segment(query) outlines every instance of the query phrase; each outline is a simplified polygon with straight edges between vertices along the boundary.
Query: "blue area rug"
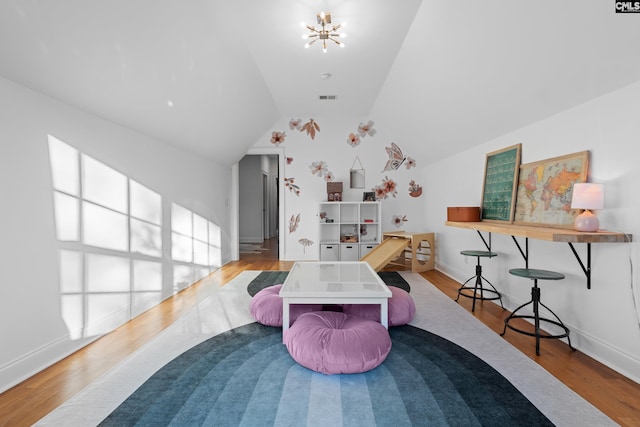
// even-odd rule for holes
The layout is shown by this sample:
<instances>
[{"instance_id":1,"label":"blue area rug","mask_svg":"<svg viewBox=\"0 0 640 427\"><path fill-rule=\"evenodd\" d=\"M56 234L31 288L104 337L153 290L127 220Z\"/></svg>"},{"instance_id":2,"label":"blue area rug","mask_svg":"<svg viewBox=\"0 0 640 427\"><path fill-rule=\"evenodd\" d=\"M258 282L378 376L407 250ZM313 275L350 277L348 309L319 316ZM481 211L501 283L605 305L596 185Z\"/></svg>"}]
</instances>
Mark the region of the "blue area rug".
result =
<instances>
[{"instance_id":1,"label":"blue area rug","mask_svg":"<svg viewBox=\"0 0 640 427\"><path fill-rule=\"evenodd\" d=\"M360 374L326 376L301 367L291 358L282 342L282 329L251 323L213 337L187 351L158 371L102 422L101 426L190 426L209 425L232 426L297 426L304 425L339 426L474 426L545 426L554 425L508 381L486 363L462 348L436 335L412 326L390 328L393 348L384 363L372 371Z\"/></svg>"}]
</instances>

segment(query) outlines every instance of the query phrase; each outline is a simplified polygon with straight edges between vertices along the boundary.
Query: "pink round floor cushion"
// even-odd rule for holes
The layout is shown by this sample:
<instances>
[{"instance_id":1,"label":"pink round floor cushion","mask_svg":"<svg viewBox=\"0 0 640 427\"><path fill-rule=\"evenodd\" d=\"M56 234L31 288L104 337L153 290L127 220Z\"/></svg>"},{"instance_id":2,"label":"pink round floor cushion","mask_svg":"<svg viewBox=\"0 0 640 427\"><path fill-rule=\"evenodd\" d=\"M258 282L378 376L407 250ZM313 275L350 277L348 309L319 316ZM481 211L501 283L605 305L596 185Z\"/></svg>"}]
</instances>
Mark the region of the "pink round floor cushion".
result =
<instances>
[{"instance_id":1,"label":"pink round floor cushion","mask_svg":"<svg viewBox=\"0 0 640 427\"><path fill-rule=\"evenodd\" d=\"M412 320L415 315L416 309L415 302L408 292L400 288L393 286L388 287L392 291L392 296L388 301L388 324L390 327L408 324ZM378 322L380 322L380 306L372 304L350 304L342 306L345 313L361 317Z\"/></svg>"},{"instance_id":2,"label":"pink round floor cushion","mask_svg":"<svg viewBox=\"0 0 640 427\"><path fill-rule=\"evenodd\" d=\"M342 374L361 373L374 369L385 360L391 349L392 343L387 329L377 322L339 312L327 311L306 313L299 316L295 323L284 333L284 342L292 358L301 365L314 371L329 375L334 374Z\"/></svg>"},{"instance_id":3,"label":"pink round floor cushion","mask_svg":"<svg viewBox=\"0 0 640 427\"><path fill-rule=\"evenodd\" d=\"M282 298L278 295L283 284L279 284L264 288L255 294L252 299L249 308L251 314L258 323L268 326L282 327L283 323L282 317L283 311L283 305ZM324 307L320 304L290 304L290 323L293 323L301 314L313 311L320 311Z\"/></svg>"}]
</instances>

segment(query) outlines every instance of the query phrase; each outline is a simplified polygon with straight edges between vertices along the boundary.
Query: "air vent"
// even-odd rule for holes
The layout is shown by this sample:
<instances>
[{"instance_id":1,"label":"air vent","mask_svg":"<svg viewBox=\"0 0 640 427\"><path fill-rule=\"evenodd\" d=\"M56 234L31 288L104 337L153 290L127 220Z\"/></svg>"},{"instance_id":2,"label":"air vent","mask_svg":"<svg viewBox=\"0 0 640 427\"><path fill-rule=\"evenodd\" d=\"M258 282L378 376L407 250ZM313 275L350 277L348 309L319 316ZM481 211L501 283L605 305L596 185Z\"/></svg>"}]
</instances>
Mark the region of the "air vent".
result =
<instances>
[{"instance_id":1,"label":"air vent","mask_svg":"<svg viewBox=\"0 0 640 427\"><path fill-rule=\"evenodd\" d=\"M335 100L337 99L337 95L319 95L319 100Z\"/></svg>"}]
</instances>

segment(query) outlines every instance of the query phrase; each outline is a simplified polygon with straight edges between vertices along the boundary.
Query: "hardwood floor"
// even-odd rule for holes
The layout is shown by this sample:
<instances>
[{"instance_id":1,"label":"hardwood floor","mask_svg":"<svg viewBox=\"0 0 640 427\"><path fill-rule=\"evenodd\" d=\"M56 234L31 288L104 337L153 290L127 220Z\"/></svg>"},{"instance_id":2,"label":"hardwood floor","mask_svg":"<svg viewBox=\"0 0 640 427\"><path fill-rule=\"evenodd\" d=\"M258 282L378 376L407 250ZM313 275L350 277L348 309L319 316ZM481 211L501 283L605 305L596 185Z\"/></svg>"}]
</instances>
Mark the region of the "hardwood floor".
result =
<instances>
[{"instance_id":1,"label":"hardwood floor","mask_svg":"<svg viewBox=\"0 0 640 427\"><path fill-rule=\"evenodd\" d=\"M202 295L207 293L207 285L197 283L77 352L0 395L0 426L30 426L152 339L179 317L198 303ZM571 351L566 344L556 340L542 341L540 357L535 355L535 346L532 338L520 334L507 332L504 338L622 426L640 426L640 385L628 379L578 351ZM270 250L257 254L240 254L240 261L228 263L211 275L215 285L222 286L244 270L289 270L294 262L277 261L277 238L264 242ZM509 314L494 303L486 302L476 305L474 316L498 333L502 332L503 319ZM421 274L448 296L454 299L460 284L438 271L431 271ZM471 312L471 301L463 297L459 304Z\"/></svg>"}]
</instances>

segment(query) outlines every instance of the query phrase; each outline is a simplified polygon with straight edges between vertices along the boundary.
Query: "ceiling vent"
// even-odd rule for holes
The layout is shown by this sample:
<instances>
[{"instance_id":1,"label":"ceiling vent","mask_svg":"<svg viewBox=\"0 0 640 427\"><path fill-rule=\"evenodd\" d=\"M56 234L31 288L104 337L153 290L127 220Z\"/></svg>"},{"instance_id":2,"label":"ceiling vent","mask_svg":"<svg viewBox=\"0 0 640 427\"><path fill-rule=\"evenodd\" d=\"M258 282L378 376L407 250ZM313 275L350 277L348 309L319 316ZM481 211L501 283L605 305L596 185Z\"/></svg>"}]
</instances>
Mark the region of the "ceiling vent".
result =
<instances>
[{"instance_id":1,"label":"ceiling vent","mask_svg":"<svg viewBox=\"0 0 640 427\"><path fill-rule=\"evenodd\" d=\"M337 99L337 95L319 95L319 100L335 100Z\"/></svg>"}]
</instances>

